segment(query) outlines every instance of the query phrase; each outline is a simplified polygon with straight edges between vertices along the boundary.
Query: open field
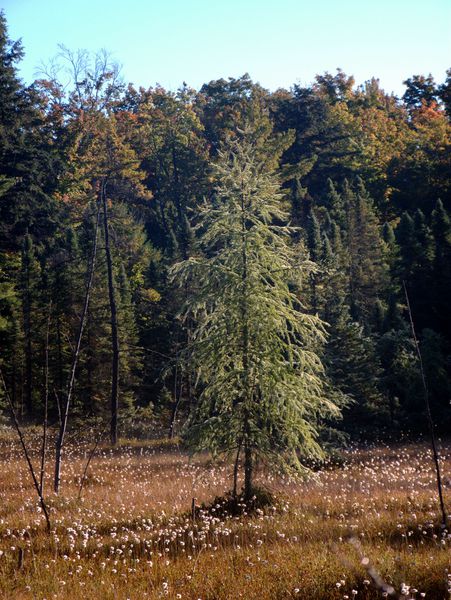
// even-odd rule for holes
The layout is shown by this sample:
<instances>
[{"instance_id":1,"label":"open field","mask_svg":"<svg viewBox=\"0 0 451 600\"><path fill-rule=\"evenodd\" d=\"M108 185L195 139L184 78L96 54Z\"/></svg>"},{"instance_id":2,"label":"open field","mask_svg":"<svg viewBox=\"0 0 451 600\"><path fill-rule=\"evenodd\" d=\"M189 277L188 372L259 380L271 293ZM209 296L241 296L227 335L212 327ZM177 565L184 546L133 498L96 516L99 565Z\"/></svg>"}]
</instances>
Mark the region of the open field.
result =
<instances>
[{"instance_id":1,"label":"open field","mask_svg":"<svg viewBox=\"0 0 451 600\"><path fill-rule=\"evenodd\" d=\"M383 597L383 591L375 589L361 558L366 556L382 578L406 598L451 598L451 533L440 529L433 465L427 445L403 445L344 451L342 462L327 466L307 481L297 482L259 472L259 480L281 498L279 505L254 516L223 517L219 510L199 511L193 522L190 505L194 496L198 505L212 501L231 487L231 465L212 465L206 456L191 460L175 448L162 449L151 445L125 445L113 452L104 446L92 460L82 499L77 501L78 483L86 461L88 441L70 447L65 459L60 497L52 495L50 475L46 483L54 530L48 536L25 463L13 434L5 431L0 437L0 597L7 599L131 599L181 598L198 600L304 598L309 600ZM451 502L451 443L441 443L448 513ZM362 554L349 540L360 540Z\"/></svg>"}]
</instances>

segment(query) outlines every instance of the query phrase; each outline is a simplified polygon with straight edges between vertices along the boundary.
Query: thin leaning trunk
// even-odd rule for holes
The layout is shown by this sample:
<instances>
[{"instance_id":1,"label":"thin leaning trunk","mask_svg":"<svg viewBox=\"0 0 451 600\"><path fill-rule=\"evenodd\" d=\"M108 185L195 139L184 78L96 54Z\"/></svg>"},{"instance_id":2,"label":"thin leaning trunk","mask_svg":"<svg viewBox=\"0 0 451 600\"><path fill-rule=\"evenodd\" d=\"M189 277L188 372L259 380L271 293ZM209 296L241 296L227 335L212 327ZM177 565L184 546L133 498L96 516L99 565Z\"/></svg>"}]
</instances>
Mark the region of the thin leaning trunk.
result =
<instances>
[{"instance_id":1,"label":"thin leaning trunk","mask_svg":"<svg viewBox=\"0 0 451 600\"><path fill-rule=\"evenodd\" d=\"M93 382L94 372L94 360L92 332L92 322L91 313L88 307L86 326L87 343L86 362L86 371L87 375L86 392L84 404L87 414L91 415L95 415L94 396L94 386Z\"/></svg>"},{"instance_id":2,"label":"thin leaning trunk","mask_svg":"<svg viewBox=\"0 0 451 600\"><path fill-rule=\"evenodd\" d=\"M403 280L403 284L412 333L413 338L419 362L420 370L424 392L425 403L430 436L436 473L436 477L439 500L442 517L442 524L445 529L447 523L447 518L443 496L441 474L438 454L434 431L434 425L430 408L429 395L426 379L424 371L422 357L416 333L407 290L405 282Z\"/></svg>"},{"instance_id":3,"label":"thin leaning trunk","mask_svg":"<svg viewBox=\"0 0 451 600\"><path fill-rule=\"evenodd\" d=\"M48 510L42 494L41 488L37 479L35 473L22 433L17 417L15 409L4 380L3 373L0 366L0 378L4 391L13 419L14 425L18 434L24 455L27 462L30 473L32 477L33 483L39 498L40 502L46 521L47 531L50 532L51 526Z\"/></svg>"},{"instance_id":4,"label":"thin leaning trunk","mask_svg":"<svg viewBox=\"0 0 451 600\"><path fill-rule=\"evenodd\" d=\"M63 445L66 432L70 405L75 379L75 375L78 362L81 344L82 336L86 320L95 268L97 251L98 231L99 227L101 203L98 203L92 253L88 270L85 297L80 321L76 344L73 355L72 363L68 383L66 400L60 426L59 433L56 444L54 487L55 494L59 491L62 454Z\"/></svg>"},{"instance_id":5,"label":"thin leaning trunk","mask_svg":"<svg viewBox=\"0 0 451 600\"><path fill-rule=\"evenodd\" d=\"M119 348L118 329L117 308L113 276L112 262L109 233L108 216L106 196L105 181L102 187L103 218L104 228L105 249L107 268L108 285L110 309L111 336L112 352L112 372L111 395L111 428L110 432L111 442L113 446L117 444L118 418L118 401L119 379Z\"/></svg>"}]
</instances>

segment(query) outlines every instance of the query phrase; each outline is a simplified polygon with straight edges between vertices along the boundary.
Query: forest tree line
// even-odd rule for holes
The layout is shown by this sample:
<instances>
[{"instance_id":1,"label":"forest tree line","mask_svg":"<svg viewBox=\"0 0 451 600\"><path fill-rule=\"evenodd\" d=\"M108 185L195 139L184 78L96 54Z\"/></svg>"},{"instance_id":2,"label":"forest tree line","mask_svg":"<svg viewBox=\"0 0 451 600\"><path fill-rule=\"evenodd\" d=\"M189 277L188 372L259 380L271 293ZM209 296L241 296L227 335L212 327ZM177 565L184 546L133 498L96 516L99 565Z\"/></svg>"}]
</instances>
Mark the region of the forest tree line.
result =
<instances>
[{"instance_id":1,"label":"forest tree line","mask_svg":"<svg viewBox=\"0 0 451 600\"><path fill-rule=\"evenodd\" d=\"M424 392L406 306L407 290L421 349L434 419L444 431L450 426L451 379L451 240L450 153L451 70L443 84L437 85L431 76L415 75L406 80L402 99L384 92L375 78L359 86L341 70L316 76L314 84L269 92L246 76L212 81L196 91L185 84L174 93L159 86L147 89L124 84L105 52L95 56L62 48L57 60L30 87L23 84L16 72L23 54L21 43L9 40L5 15L0 17L0 341L2 370L15 408L24 419L39 422L47 399L51 421L60 421L88 284L89 266L93 266L71 409L81 422L108 421L114 414L115 393L120 433L134 417L144 425L152 417L172 435L179 420L183 423L196 406L198 389L195 370L186 358L195 326L192 318L179 318L196 287L195 277L181 284L174 275L174 266L201 255L201 210L214 204L217 191L216 166L226 145L246 132L262 165L276 173L281 184L279 201L292 231L290 244L302 263L309 262L298 296L304 312L324 321L326 339L315 348L324 366L323 376L330 400L344 409L339 429L352 432L383 428L394 431L425 429ZM119 384L112 397L111 382Z\"/></svg>"}]
</instances>

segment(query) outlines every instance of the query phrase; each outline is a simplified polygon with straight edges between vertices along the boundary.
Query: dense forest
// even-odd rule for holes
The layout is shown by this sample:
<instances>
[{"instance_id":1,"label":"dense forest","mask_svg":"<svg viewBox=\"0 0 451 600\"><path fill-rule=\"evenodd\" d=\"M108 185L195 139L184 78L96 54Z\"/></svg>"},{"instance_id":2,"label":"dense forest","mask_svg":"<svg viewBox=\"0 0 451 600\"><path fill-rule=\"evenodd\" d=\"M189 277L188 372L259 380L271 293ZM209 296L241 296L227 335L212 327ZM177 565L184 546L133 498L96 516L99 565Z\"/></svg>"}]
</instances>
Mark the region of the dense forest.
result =
<instances>
[{"instance_id":1,"label":"dense forest","mask_svg":"<svg viewBox=\"0 0 451 600\"><path fill-rule=\"evenodd\" d=\"M106 53L91 54L62 47L57 57L30 87L23 84L17 72L23 53L21 43L9 40L5 15L0 20L0 365L13 404L22 421L40 423L46 411L50 422L95 423L110 430L113 443L126 431L147 437L155 427L173 437L191 424L191 438L198 447L228 448L247 414L243 412L235 432L233 417L217 403L236 405L227 395L235 367L230 358L243 340L261 378L257 401L264 405L264 392L279 378L285 386L276 405L259 409L257 416L273 437L252 437L254 447L274 444L290 449L295 426L312 445L317 433L329 440L338 436L427 430L424 392L407 305L407 297L420 346L433 419L443 432L451 426L451 234L450 155L451 71L439 86L431 76L411 75L402 98L384 93L376 77L360 85L342 71L318 75L312 84L269 92L247 76L209 81L197 91L184 84L177 92L126 85ZM240 257L240 231L252 232L253 244L242 280L251 299L245 309L240 305L239 286L231 274ZM291 338L298 340L301 375L291 368ZM302 422L296 422L295 396L299 391L305 400ZM256 201L251 213L240 207L240 193ZM249 327L235 337L234 323L249 318ZM9 419L4 395L0 397L1 419ZM308 422L322 416L320 429L309 430ZM275 365L270 356L287 357Z\"/></svg>"}]
</instances>

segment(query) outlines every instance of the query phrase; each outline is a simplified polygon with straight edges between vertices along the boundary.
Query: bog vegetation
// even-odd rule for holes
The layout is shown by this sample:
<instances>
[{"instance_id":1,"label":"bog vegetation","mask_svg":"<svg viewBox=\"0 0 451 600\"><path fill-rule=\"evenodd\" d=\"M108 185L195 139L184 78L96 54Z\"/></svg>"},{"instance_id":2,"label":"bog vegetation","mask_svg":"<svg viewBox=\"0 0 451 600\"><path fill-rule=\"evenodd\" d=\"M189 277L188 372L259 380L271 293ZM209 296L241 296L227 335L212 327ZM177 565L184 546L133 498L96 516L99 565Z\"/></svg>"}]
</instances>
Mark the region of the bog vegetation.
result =
<instances>
[{"instance_id":1,"label":"bog vegetation","mask_svg":"<svg viewBox=\"0 0 451 600\"><path fill-rule=\"evenodd\" d=\"M33 85L26 87L17 76L22 44L9 40L5 15L0 13L0 499L0 591L7 598L300 598L445 597L449 594L449 504L451 357L450 76L439 86L430 76L412 75L402 99L385 93L375 78L359 86L343 72L319 74L310 86L269 92L246 76L212 81L196 91L185 85L176 92L125 85L108 55L61 49ZM367 445L376 438L385 445Z\"/></svg>"},{"instance_id":2,"label":"bog vegetation","mask_svg":"<svg viewBox=\"0 0 451 600\"><path fill-rule=\"evenodd\" d=\"M47 495L54 524L49 536L20 451L9 435L1 438L0 597L11 599L140 599L177 598L211 600L242 599L253 600L295 599L324 600L400 598L449 599L451 584L450 562L451 534L439 527L435 477L428 445L421 443L347 449L339 460L330 461L305 482L258 469L256 483L269 489L278 501L252 514L223 511L224 493L230 489L231 465L227 462L212 462L206 455L191 459L174 445L163 448L154 443L123 444L113 452L108 445L102 445L94 456L81 499L77 500L80 481L92 443L89 435L67 446L69 455L63 472L61 496ZM29 432L28 443L39 456L40 432ZM448 473L451 466L451 446L443 444L443 467ZM370 569L374 569L387 587L376 589ZM193 496L197 507L193 516L191 505Z\"/></svg>"}]
</instances>

